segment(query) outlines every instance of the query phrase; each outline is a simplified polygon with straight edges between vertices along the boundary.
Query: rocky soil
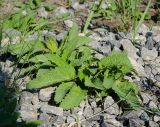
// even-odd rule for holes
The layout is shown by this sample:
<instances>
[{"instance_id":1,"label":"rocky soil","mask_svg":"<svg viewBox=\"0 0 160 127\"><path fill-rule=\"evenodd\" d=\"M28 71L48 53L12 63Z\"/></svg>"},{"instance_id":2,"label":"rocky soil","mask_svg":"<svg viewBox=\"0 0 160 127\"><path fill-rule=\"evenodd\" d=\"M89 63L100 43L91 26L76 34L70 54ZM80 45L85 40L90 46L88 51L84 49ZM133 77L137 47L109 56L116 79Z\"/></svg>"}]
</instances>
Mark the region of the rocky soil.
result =
<instances>
[{"instance_id":1,"label":"rocky soil","mask_svg":"<svg viewBox=\"0 0 160 127\"><path fill-rule=\"evenodd\" d=\"M96 58L100 59L109 54L114 50L121 51L126 51L133 66L137 73L133 73L125 77L127 79L131 82L135 82L139 86L141 90L140 95L140 101L144 108L136 110L121 109L121 105L114 100L111 96L108 96L102 100L95 98L92 96L87 97L85 101L81 102L80 106L68 111L64 110L56 105L51 100L54 91L57 87L50 87L35 91L27 91L25 88L26 83L30 77L26 77L16 80L14 80L18 73L18 69L12 66L13 62L13 57L9 55L4 59L4 56L0 55L0 86L7 85L11 87L14 83L19 88L21 92L17 95L18 101L16 111L20 113L20 118L16 121L20 122L23 121L42 120L45 122L37 127L40 127L106 127L160 127L160 112L152 112L148 109L160 109L160 26L153 26L151 29L144 24L142 24L136 36L137 41L134 45L131 41L131 36L132 32L125 33L121 32L114 33L110 31L102 26L97 26L100 28L92 31L88 28L88 32L92 32L90 36L93 40L89 45L95 48L98 52L95 51L93 54ZM71 9L67 9L61 5L54 14L58 15L61 12L70 13L74 15L79 9L87 8L87 4L79 4L75 1ZM41 32L43 36L51 36L55 37L58 41L63 39L64 32L56 32L44 30ZM11 43L19 43L20 32L14 29L4 31L13 38ZM36 12L42 17L46 17L50 15L42 6ZM62 22L64 28L69 29L73 24L73 20L69 19ZM33 40L39 37L35 32L34 34L28 35L27 40ZM7 38L2 39L2 44L8 42ZM94 26L91 22L90 27ZM78 18L75 20L79 20Z\"/></svg>"}]
</instances>

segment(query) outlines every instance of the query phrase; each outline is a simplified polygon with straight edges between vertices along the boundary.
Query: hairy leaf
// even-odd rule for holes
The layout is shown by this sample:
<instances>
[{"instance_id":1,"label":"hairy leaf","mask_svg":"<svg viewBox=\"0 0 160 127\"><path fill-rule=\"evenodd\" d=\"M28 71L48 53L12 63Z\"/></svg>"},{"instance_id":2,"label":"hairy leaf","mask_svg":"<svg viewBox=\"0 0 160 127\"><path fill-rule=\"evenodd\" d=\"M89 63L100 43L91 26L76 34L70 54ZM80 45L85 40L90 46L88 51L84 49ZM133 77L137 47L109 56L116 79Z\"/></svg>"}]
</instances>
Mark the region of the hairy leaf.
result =
<instances>
[{"instance_id":1,"label":"hairy leaf","mask_svg":"<svg viewBox=\"0 0 160 127\"><path fill-rule=\"evenodd\" d=\"M79 86L73 86L70 91L62 101L60 105L60 107L64 108L65 109L70 109L75 107L79 105L82 100L84 100L85 96L86 98L87 92L86 90L82 90Z\"/></svg>"},{"instance_id":2,"label":"hairy leaf","mask_svg":"<svg viewBox=\"0 0 160 127\"><path fill-rule=\"evenodd\" d=\"M9 45L8 48L9 52L10 52L14 55L22 56L24 54L30 51L37 50L37 51L41 49L44 49L44 46L42 42L40 41L33 41L24 43L13 44Z\"/></svg>"},{"instance_id":3,"label":"hairy leaf","mask_svg":"<svg viewBox=\"0 0 160 127\"><path fill-rule=\"evenodd\" d=\"M30 73L30 72L39 68L40 66L38 63L37 65L33 65L26 68L22 68L20 71L19 75L18 76L20 77L26 74L26 73Z\"/></svg>"},{"instance_id":4,"label":"hairy leaf","mask_svg":"<svg viewBox=\"0 0 160 127\"><path fill-rule=\"evenodd\" d=\"M75 78L75 72L74 68L70 66L65 66L67 67L58 67L46 73L44 73L44 75L38 77L30 81L29 82L27 85L27 89L41 88L44 87L52 85L58 83L65 81L71 80Z\"/></svg>"},{"instance_id":5,"label":"hairy leaf","mask_svg":"<svg viewBox=\"0 0 160 127\"><path fill-rule=\"evenodd\" d=\"M53 53L57 51L58 45L55 39L50 39L45 43L47 47L47 48L51 50L52 52Z\"/></svg>"},{"instance_id":6,"label":"hairy leaf","mask_svg":"<svg viewBox=\"0 0 160 127\"><path fill-rule=\"evenodd\" d=\"M103 82L103 86L107 89L113 88L112 87L114 83L114 78L113 77L109 77L105 76Z\"/></svg>"},{"instance_id":7,"label":"hairy leaf","mask_svg":"<svg viewBox=\"0 0 160 127\"><path fill-rule=\"evenodd\" d=\"M104 88L102 84L102 81L98 78L94 78L92 77L90 78L86 76L85 79L85 86L86 86L98 89L103 90L104 90Z\"/></svg>"},{"instance_id":8,"label":"hairy leaf","mask_svg":"<svg viewBox=\"0 0 160 127\"><path fill-rule=\"evenodd\" d=\"M37 63L41 62L45 63L49 63L48 64L52 62L53 63L57 65L58 66L64 66L69 65L64 61L59 57L59 56L55 54L47 53L48 54L43 54L37 55L29 59L29 62Z\"/></svg>"},{"instance_id":9,"label":"hairy leaf","mask_svg":"<svg viewBox=\"0 0 160 127\"><path fill-rule=\"evenodd\" d=\"M60 103L64 97L65 97L67 93L73 86L74 85L73 82L67 82L69 83L64 83L60 84L58 88L56 90L54 99L56 103Z\"/></svg>"},{"instance_id":10,"label":"hairy leaf","mask_svg":"<svg viewBox=\"0 0 160 127\"><path fill-rule=\"evenodd\" d=\"M134 84L127 81L123 82L115 83L112 88L119 97L123 100L127 101L131 106L135 108L140 106L140 104L137 95L138 97L138 91L139 91L137 86Z\"/></svg>"},{"instance_id":11,"label":"hairy leaf","mask_svg":"<svg viewBox=\"0 0 160 127\"><path fill-rule=\"evenodd\" d=\"M67 60L70 55L71 55L72 51L73 51L77 48L81 46L86 44L87 43L91 41L92 40L88 37L84 36L79 36L78 33L78 25L76 24L75 23L69 32L69 34L68 38L67 38L65 43L62 49L63 49L62 59Z\"/></svg>"},{"instance_id":12,"label":"hairy leaf","mask_svg":"<svg viewBox=\"0 0 160 127\"><path fill-rule=\"evenodd\" d=\"M113 51L109 56L105 57L100 61L101 65L107 68L112 69L110 68L115 68L115 67L121 70L123 74L125 74L131 71L132 71L133 68L127 56L127 54L128 53L124 52Z\"/></svg>"}]
</instances>

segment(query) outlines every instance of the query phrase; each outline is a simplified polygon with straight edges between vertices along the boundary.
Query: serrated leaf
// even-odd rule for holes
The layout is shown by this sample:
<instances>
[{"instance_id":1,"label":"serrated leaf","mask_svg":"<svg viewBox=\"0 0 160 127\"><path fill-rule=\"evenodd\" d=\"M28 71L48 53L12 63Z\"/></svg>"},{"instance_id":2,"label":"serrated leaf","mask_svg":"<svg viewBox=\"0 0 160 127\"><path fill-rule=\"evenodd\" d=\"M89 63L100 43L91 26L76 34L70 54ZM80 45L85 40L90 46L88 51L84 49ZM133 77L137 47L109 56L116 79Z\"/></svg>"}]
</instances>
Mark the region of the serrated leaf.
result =
<instances>
[{"instance_id":1,"label":"serrated leaf","mask_svg":"<svg viewBox=\"0 0 160 127\"><path fill-rule=\"evenodd\" d=\"M73 82L67 82L69 83L64 83L60 84L58 88L56 90L54 99L56 103L60 103L64 97L65 97L67 93L73 86L74 85Z\"/></svg>"},{"instance_id":2,"label":"serrated leaf","mask_svg":"<svg viewBox=\"0 0 160 127\"><path fill-rule=\"evenodd\" d=\"M111 75L110 74L110 70L107 69L105 72L103 82L103 86L107 89L113 88L112 87L115 82L115 80L113 76Z\"/></svg>"},{"instance_id":3,"label":"serrated leaf","mask_svg":"<svg viewBox=\"0 0 160 127\"><path fill-rule=\"evenodd\" d=\"M44 74L46 74L52 70L48 69L44 69L40 68L37 73L36 77L44 76Z\"/></svg>"},{"instance_id":4,"label":"serrated leaf","mask_svg":"<svg viewBox=\"0 0 160 127\"><path fill-rule=\"evenodd\" d=\"M115 68L115 67L122 71L123 74L125 74L131 71L132 71L133 68L132 65L129 60L126 52L123 52L113 51L109 56L102 58L100 62L102 66L103 66L110 69Z\"/></svg>"},{"instance_id":5,"label":"serrated leaf","mask_svg":"<svg viewBox=\"0 0 160 127\"><path fill-rule=\"evenodd\" d=\"M87 93L87 91L86 90L82 90L79 86L73 86L70 91L62 101L60 105L60 107L61 107L67 110L68 109L69 109L79 106L80 102L86 97Z\"/></svg>"},{"instance_id":6,"label":"serrated leaf","mask_svg":"<svg viewBox=\"0 0 160 127\"><path fill-rule=\"evenodd\" d=\"M74 68L70 66L65 66L67 67L57 67L54 69L46 73L44 73L44 75L38 77L28 82L27 87L27 89L31 89L38 88L46 87L51 85L65 81L73 80L75 77L75 70Z\"/></svg>"},{"instance_id":7,"label":"serrated leaf","mask_svg":"<svg viewBox=\"0 0 160 127\"><path fill-rule=\"evenodd\" d=\"M53 39L50 39L45 43L48 49L50 49L52 52L53 53L57 51L58 45L55 39L51 38Z\"/></svg>"},{"instance_id":8,"label":"serrated leaf","mask_svg":"<svg viewBox=\"0 0 160 127\"><path fill-rule=\"evenodd\" d=\"M95 78L86 76L85 79L85 86L94 88L102 90L104 90L104 88L102 84L102 82L99 78Z\"/></svg>"},{"instance_id":9,"label":"serrated leaf","mask_svg":"<svg viewBox=\"0 0 160 127\"><path fill-rule=\"evenodd\" d=\"M112 87L114 83L114 78L113 77L109 77L105 76L103 82L104 83L102 85L107 89L113 88Z\"/></svg>"},{"instance_id":10,"label":"serrated leaf","mask_svg":"<svg viewBox=\"0 0 160 127\"><path fill-rule=\"evenodd\" d=\"M44 46L42 42L40 41L33 41L29 42L15 44L10 44L8 47L8 49L11 54L21 56L30 51L36 50L39 51L40 49L44 49Z\"/></svg>"},{"instance_id":11,"label":"serrated leaf","mask_svg":"<svg viewBox=\"0 0 160 127\"><path fill-rule=\"evenodd\" d=\"M2 35L2 23L0 21L0 49L1 47Z\"/></svg>"},{"instance_id":12,"label":"serrated leaf","mask_svg":"<svg viewBox=\"0 0 160 127\"><path fill-rule=\"evenodd\" d=\"M91 41L92 40L88 37L84 36L79 36L78 33L78 25L76 24L75 23L69 32L69 34L68 38L67 38L65 43L62 49L63 50L62 57L63 60L67 60L70 55L71 55L72 51L73 51L77 48L81 46L86 44L87 43Z\"/></svg>"},{"instance_id":13,"label":"serrated leaf","mask_svg":"<svg viewBox=\"0 0 160 127\"><path fill-rule=\"evenodd\" d=\"M28 73L39 68L41 66L37 64L38 65L33 65L26 68L23 68L21 69L19 74L18 77L20 77L26 74L27 73Z\"/></svg>"},{"instance_id":14,"label":"serrated leaf","mask_svg":"<svg viewBox=\"0 0 160 127\"><path fill-rule=\"evenodd\" d=\"M119 97L123 100L127 101L131 106L131 107L136 108L140 106L140 104L138 98L138 91L139 91L138 87L134 84L127 81L123 82L115 83L112 88Z\"/></svg>"}]
</instances>

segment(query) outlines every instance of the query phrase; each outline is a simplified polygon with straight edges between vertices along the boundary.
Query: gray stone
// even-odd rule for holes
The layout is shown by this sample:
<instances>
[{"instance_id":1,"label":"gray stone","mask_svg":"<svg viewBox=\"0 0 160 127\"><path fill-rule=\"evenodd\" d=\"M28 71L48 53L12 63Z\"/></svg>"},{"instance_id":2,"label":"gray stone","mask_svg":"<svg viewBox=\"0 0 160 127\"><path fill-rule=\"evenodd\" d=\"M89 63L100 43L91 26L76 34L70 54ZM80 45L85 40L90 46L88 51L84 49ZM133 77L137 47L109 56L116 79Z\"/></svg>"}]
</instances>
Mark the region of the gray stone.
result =
<instances>
[{"instance_id":1,"label":"gray stone","mask_svg":"<svg viewBox=\"0 0 160 127\"><path fill-rule=\"evenodd\" d=\"M105 112L107 112L109 114L119 115L121 111L120 110L118 106L114 101L111 96L107 96L104 101L104 108Z\"/></svg>"},{"instance_id":2,"label":"gray stone","mask_svg":"<svg viewBox=\"0 0 160 127\"><path fill-rule=\"evenodd\" d=\"M155 79L159 82L160 82L160 74L156 74L158 75L155 75Z\"/></svg>"},{"instance_id":3,"label":"gray stone","mask_svg":"<svg viewBox=\"0 0 160 127\"><path fill-rule=\"evenodd\" d=\"M149 127L159 127L159 124L153 121L149 121Z\"/></svg>"},{"instance_id":4,"label":"gray stone","mask_svg":"<svg viewBox=\"0 0 160 127\"><path fill-rule=\"evenodd\" d=\"M150 101L149 104L149 108L153 109L157 109L158 108L156 104L152 101Z\"/></svg>"},{"instance_id":5,"label":"gray stone","mask_svg":"<svg viewBox=\"0 0 160 127\"><path fill-rule=\"evenodd\" d=\"M97 104L94 100L92 103L91 101L91 106L92 108L96 108L97 106Z\"/></svg>"},{"instance_id":6,"label":"gray stone","mask_svg":"<svg viewBox=\"0 0 160 127\"><path fill-rule=\"evenodd\" d=\"M153 34L155 36L160 34L160 27L158 26L153 26L151 30L151 31Z\"/></svg>"},{"instance_id":7,"label":"gray stone","mask_svg":"<svg viewBox=\"0 0 160 127\"><path fill-rule=\"evenodd\" d=\"M130 57L128 57L132 65L136 72L137 72L138 76L145 77L147 76L143 67L143 66L134 59Z\"/></svg>"},{"instance_id":8,"label":"gray stone","mask_svg":"<svg viewBox=\"0 0 160 127\"><path fill-rule=\"evenodd\" d=\"M152 70L151 65L147 65L147 63L144 67L144 69L147 75L150 76L152 75Z\"/></svg>"},{"instance_id":9,"label":"gray stone","mask_svg":"<svg viewBox=\"0 0 160 127\"><path fill-rule=\"evenodd\" d=\"M25 103L20 105L20 110L32 110L36 111L37 109L38 108L31 104L27 104Z\"/></svg>"},{"instance_id":10,"label":"gray stone","mask_svg":"<svg viewBox=\"0 0 160 127\"><path fill-rule=\"evenodd\" d=\"M38 16L43 18L47 18L48 17L48 13L45 9L44 7L40 7L37 11L38 12Z\"/></svg>"},{"instance_id":11,"label":"gray stone","mask_svg":"<svg viewBox=\"0 0 160 127\"><path fill-rule=\"evenodd\" d=\"M67 14L68 12L68 10L64 7L61 6L59 7L54 11L54 15L52 16L59 16L61 14Z\"/></svg>"},{"instance_id":12,"label":"gray stone","mask_svg":"<svg viewBox=\"0 0 160 127\"><path fill-rule=\"evenodd\" d=\"M49 101L51 98L51 96L55 89L55 87L50 87L42 89L39 91L39 98L40 100L46 102L44 101Z\"/></svg>"},{"instance_id":13,"label":"gray stone","mask_svg":"<svg viewBox=\"0 0 160 127\"><path fill-rule=\"evenodd\" d=\"M98 113L103 110L99 107L95 107L97 108L94 108L94 114Z\"/></svg>"},{"instance_id":14,"label":"gray stone","mask_svg":"<svg viewBox=\"0 0 160 127\"><path fill-rule=\"evenodd\" d=\"M160 42L160 35L156 35L158 36L153 36L153 40L156 42Z\"/></svg>"},{"instance_id":15,"label":"gray stone","mask_svg":"<svg viewBox=\"0 0 160 127\"><path fill-rule=\"evenodd\" d=\"M154 43L153 39L153 35L152 32L147 32L146 34L146 38L147 38L145 46L148 50L152 50L153 48Z\"/></svg>"},{"instance_id":16,"label":"gray stone","mask_svg":"<svg viewBox=\"0 0 160 127\"><path fill-rule=\"evenodd\" d=\"M104 45L100 47L99 50L105 55L109 54L110 52L111 54L111 45L102 44Z\"/></svg>"},{"instance_id":17,"label":"gray stone","mask_svg":"<svg viewBox=\"0 0 160 127\"><path fill-rule=\"evenodd\" d=\"M136 42L141 45L144 46L145 46L146 41L146 37L142 35L139 35L139 33L136 37Z\"/></svg>"},{"instance_id":18,"label":"gray stone","mask_svg":"<svg viewBox=\"0 0 160 127\"><path fill-rule=\"evenodd\" d=\"M50 119L49 115L48 115L44 113L42 113L41 115L40 113L39 120L42 120L44 122L42 124L37 127L52 127L52 126L49 121Z\"/></svg>"},{"instance_id":19,"label":"gray stone","mask_svg":"<svg viewBox=\"0 0 160 127\"><path fill-rule=\"evenodd\" d=\"M155 115L153 119L154 119L155 122L160 122L160 116L156 115Z\"/></svg>"},{"instance_id":20,"label":"gray stone","mask_svg":"<svg viewBox=\"0 0 160 127\"><path fill-rule=\"evenodd\" d=\"M41 106L40 110L44 113L53 114L54 115L63 116L63 109L59 107L52 106L44 104L45 105Z\"/></svg>"},{"instance_id":21,"label":"gray stone","mask_svg":"<svg viewBox=\"0 0 160 127\"><path fill-rule=\"evenodd\" d=\"M54 125L56 125L56 127L59 125L65 124L64 123L64 117L62 116L58 116L57 120L54 122Z\"/></svg>"},{"instance_id":22,"label":"gray stone","mask_svg":"<svg viewBox=\"0 0 160 127\"><path fill-rule=\"evenodd\" d=\"M145 60L150 61L151 60L155 60L158 55L158 53L154 47L152 50L149 50L144 47L143 47L141 51L141 55L144 61Z\"/></svg>"},{"instance_id":23,"label":"gray stone","mask_svg":"<svg viewBox=\"0 0 160 127\"><path fill-rule=\"evenodd\" d=\"M93 111L91 106L88 104L87 106L86 104L85 110L84 108L83 114L85 117L89 117L93 115Z\"/></svg>"},{"instance_id":24,"label":"gray stone","mask_svg":"<svg viewBox=\"0 0 160 127\"><path fill-rule=\"evenodd\" d=\"M103 123L102 122L101 127L116 127L114 125L107 123Z\"/></svg>"},{"instance_id":25,"label":"gray stone","mask_svg":"<svg viewBox=\"0 0 160 127\"><path fill-rule=\"evenodd\" d=\"M32 99L32 101L31 101L35 108L36 107L37 109L40 108L41 105L40 104L38 96L38 93L34 93Z\"/></svg>"},{"instance_id":26,"label":"gray stone","mask_svg":"<svg viewBox=\"0 0 160 127\"><path fill-rule=\"evenodd\" d=\"M5 29L5 34L7 34L7 36L11 37L10 38L18 36L21 36L21 32L15 29L8 29L6 31Z\"/></svg>"},{"instance_id":27,"label":"gray stone","mask_svg":"<svg viewBox=\"0 0 160 127\"><path fill-rule=\"evenodd\" d=\"M29 92L25 91L24 90L21 94L20 100L19 103L20 105L25 104L31 104L33 96L33 94Z\"/></svg>"},{"instance_id":28,"label":"gray stone","mask_svg":"<svg viewBox=\"0 0 160 127\"><path fill-rule=\"evenodd\" d=\"M132 59L137 59L138 57L136 53L138 52L138 49L135 48L130 40L126 39L122 39L120 42L122 45L124 50L127 51L129 57L134 58Z\"/></svg>"},{"instance_id":29,"label":"gray stone","mask_svg":"<svg viewBox=\"0 0 160 127\"><path fill-rule=\"evenodd\" d=\"M84 9L86 8L81 4L78 3L80 2L75 2L72 4L72 8L75 10L79 10Z\"/></svg>"},{"instance_id":30,"label":"gray stone","mask_svg":"<svg viewBox=\"0 0 160 127\"><path fill-rule=\"evenodd\" d=\"M145 92L141 92L141 96L142 98L143 104L148 104L149 101L153 99L152 98L149 94Z\"/></svg>"},{"instance_id":31,"label":"gray stone","mask_svg":"<svg viewBox=\"0 0 160 127\"><path fill-rule=\"evenodd\" d=\"M67 27L70 28L73 26L73 21L69 20L65 20L64 22Z\"/></svg>"},{"instance_id":32,"label":"gray stone","mask_svg":"<svg viewBox=\"0 0 160 127\"><path fill-rule=\"evenodd\" d=\"M145 125L144 121L143 121L139 119L129 119L129 126L132 127L146 127L143 125Z\"/></svg>"},{"instance_id":33,"label":"gray stone","mask_svg":"<svg viewBox=\"0 0 160 127\"><path fill-rule=\"evenodd\" d=\"M76 119L70 116L68 116L67 119L67 123L72 123L76 122Z\"/></svg>"},{"instance_id":34,"label":"gray stone","mask_svg":"<svg viewBox=\"0 0 160 127\"><path fill-rule=\"evenodd\" d=\"M27 35L25 39L26 42L37 40L39 36L38 33L35 33L31 35Z\"/></svg>"},{"instance_id":35,"label":"gray stone","mask_svg":"<svg viewBox=\"0 0 160 127\"><path fill-rule=\"evenodd\" d=\"M25 121L30 121L37 120L38 113L36 111L30 110L20 110L19 113L20 113L20 117Z\"/></svg>"},{"instance_id":36,"label":"gray stone","mask_svg":"<svg viewBox=\"0 0 160 127\"><path fill-rule=\"evenodd\" d=\"M140 119L144 121L149 121L150 118L149 117L147 113L145 112L144 112L140 115Z\"/></svg>"},{"instance_id":37,"label":"gray stone","mask_svg":"<svg viewBox=\"0 0 160 127\"><path fill-rule=\"evenodd\" d=\"M116 116L114 115L107 114L103 114L104 116L104 122L112 125L116 127L121 127L123 125L118 121L116 120Z\"/></svg>"},{"instance_id":38,"label":"gray stone","mask_svg":"<svg viewBox=\"0 0 160 127\"><path fill-rule=\"evenodd\" d=\"M145 24L141 24L138 30L138 33L143 34L145 37L146 33L150 30L149 29Z\"/></svg>"},{"instance_id":39,"label":"gray stone","mask_svg":"<svg viewBox=\"0 0 160 127\"><path fill-rule=\"evenodd\" d=\"M65 33L65 32L61 33L60 33L56 35L56 40L60 42L61 41L64 39Z\"/></svg>"},{"instance_id":40,"label":"gray stone","mask_svg":"<svg viewBox=\"0 0 160 127\"><path fill-rule=\"evenodd\" d=\"M136 119L140 117L143 112L144 114L144 111L142 110L132 110L134 111L127 112L122 115L122 118L129 119Z\"/></svg>"},{"instance_id":41,"label":"gray stone","mask_svg":"<svg viewBox=\"0 0 160 127\"><path fill-rule=\"evenodd\" d=\"M102 59L104 56L102 54L98 53L97 53L93 56L98 59Z\"/></svg>"},{"instance_id":42,"label":"gray stone","mask_svg":"<svg viewBox=\"0 0 160 127\"><path fill-rule=\"evenodd\" d=\"M86 120L80 123L82 127L92 127L91 123L88 121Z\"/></svg>"}]
</instances>

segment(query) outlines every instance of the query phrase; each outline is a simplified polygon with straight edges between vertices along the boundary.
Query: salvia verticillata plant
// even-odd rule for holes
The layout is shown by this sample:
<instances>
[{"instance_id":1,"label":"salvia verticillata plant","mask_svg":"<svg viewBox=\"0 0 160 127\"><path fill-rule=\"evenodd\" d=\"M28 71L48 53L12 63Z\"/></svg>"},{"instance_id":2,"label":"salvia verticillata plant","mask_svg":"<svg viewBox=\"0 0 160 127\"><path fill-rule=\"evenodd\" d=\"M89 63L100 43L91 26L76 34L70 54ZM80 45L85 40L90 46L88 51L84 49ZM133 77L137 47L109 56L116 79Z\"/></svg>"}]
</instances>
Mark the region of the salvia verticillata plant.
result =
<instances>
[{"instance_id":1,"label":"salvia verticillata plant","mask_svg":"<svg viewBox=\"0 0 160 127\"><path fill-rule=\"evenodd\" d=\"M106 93L109 91L113 91L118 95L119 99L127 102L132 107L139 107L140 105L138 99L138 88L135 84L130 82L123 77L133 70L132 66L127 56L126 52L113 51L110 55L106 56L100 60L94 58L92 54L92 49L86 44L92 40L86 36L79 36L78 27L75 23L64 39L61 43L57 43L55 39L51 38L46 41L35 41L16 44L12 44L8 46L8 51L14 55L18 55L17 56L19 60L19 64L23 65L20 73L20 77L29 72L36 75L27 83L27 89L38 89L50 86L58 86L55 92L54 101L61 107L65 109L69 109L78 106L82 100L84 100L87 95L97 92L102 93Z\"/></svg>"}]
</instances>

